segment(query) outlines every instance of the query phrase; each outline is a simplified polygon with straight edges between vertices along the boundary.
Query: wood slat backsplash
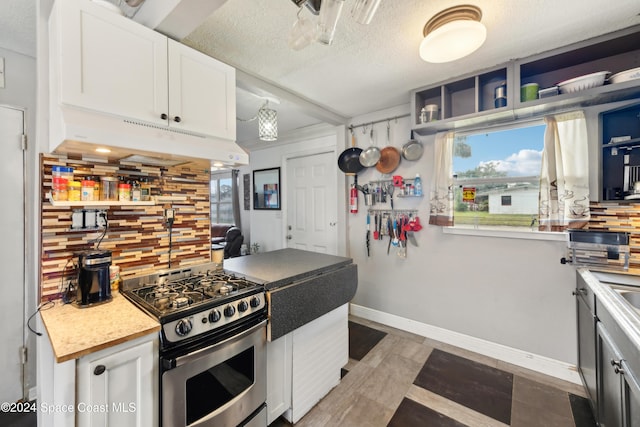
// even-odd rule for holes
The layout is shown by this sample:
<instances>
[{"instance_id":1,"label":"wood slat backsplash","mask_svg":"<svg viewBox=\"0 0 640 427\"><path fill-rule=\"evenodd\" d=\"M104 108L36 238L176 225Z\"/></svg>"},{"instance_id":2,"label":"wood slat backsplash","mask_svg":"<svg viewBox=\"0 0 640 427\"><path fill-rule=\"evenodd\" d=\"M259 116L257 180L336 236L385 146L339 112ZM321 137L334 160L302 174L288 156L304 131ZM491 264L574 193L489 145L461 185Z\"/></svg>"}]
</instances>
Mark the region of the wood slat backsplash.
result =
<instances>
[{"instance_id":1,"label":"wood slat backsplash","mask_svg":"<svg viewBox=\"0 0 640 427\"><path fill-rule=\"evenodd\" d=\"M633 203L629 204L608 203L603 203L591 202L590 206L591 216L587 229L623 232L630 232L629 248L630 246L629 269L640 269L640 204Z\"/></svg>"},{"instance_id":2,"label":"wood slat backsplash","mask_svg":"<svg viewBox=\"0 0 640 427\"><path fill-rule=\"evenodd\" d=\"M73 210L78 208L53 206L46 195L51 191L51 170L54 165L74 167L74 179L80 180L87 176L123 176L128 179L149 178L152 196L170 196L180 200L148 206L114 206L107 209L108 229L98 248L112 251L113 265L120 266L122 278L149 273L153 270L169 268L169 231L164 222L164 208L175 208L175 220L171 237L171 268L210 261L210 173L207 163L192 163L171 167L166 167L114 162L96 163L65 156L41 155L42 190L41 197L41 301L57 298L66 287L66 281L74 277L71 266L74 252L93 248L103 232L71 230L71 217Z\"/></svg>"}]
</instances>

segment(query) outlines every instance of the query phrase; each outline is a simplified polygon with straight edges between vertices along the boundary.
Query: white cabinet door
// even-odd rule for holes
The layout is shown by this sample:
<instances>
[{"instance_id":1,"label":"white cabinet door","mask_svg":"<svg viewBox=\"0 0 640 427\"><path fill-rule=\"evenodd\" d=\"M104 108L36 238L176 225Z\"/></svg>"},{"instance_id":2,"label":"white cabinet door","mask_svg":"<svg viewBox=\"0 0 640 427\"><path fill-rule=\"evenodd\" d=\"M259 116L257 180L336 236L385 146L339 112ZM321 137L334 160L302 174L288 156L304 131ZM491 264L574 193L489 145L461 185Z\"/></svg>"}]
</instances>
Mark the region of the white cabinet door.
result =
<instances>
[{"instance_id":1,"label":"white cabinet door","mask_svg":"<svg viewBox=\"0 0 640 427\"><path fill-rule=\"evenodd\" d=\"M267 423L270 424L291 407L291 384L292 362L291 348L292 342L292 332L273 341L267 343Z\"/></svg>"},{"instance_id":2,"label":"white cabinet door","mask_svg":"<svg viewBox=\"0 0 640 427\"><path fill-rule=\"evenodd\" d=\"M341 370L348 362L348 304L345 304L293 331L292 356L292 376L291 409L285 413L285 417L292 423L296 423L335 386L339 384L341 377Z\"/></svg>"},{"instance_id":3,"label":"white cabinet door","mask_svg":"<svg viewBox=\"0 0 640 427\"><path fill-rule=\"evenodd\" d=\"M236 135L235 74L235 69L215 59L193 49L169 39L169 125L175 128L211 136L234 140Z\"/></svg>"},{"instance_id":4,"label":"white cabinet door","mask_svg":"<svg viewBox=\"0 0 640 427\"><path fill-rule=\"evenodd\" d=\"M80 358L77 365L77 393L76 397L77 417L77 425L90 427L105 426L131 427L154 426L158 424L158 391L157 384L158 373L156 341L156 335L152 335L141 341L134 341L120 345Z\"/></svg>"},{"instance_id":5,"label":"white cabinet door","mask_svg":"<svg viewBox=\"0 0 640 427\"><path fill-rule=\"evenodd\" d=\"M160 117L168 114L167 37L87 0L65 0L56 2L54 11L57 22L52 37L57 37L59 70L52 70L60 85L59 102L151 123L166 125L167 120Z\"/></svg>"}]
</instances>

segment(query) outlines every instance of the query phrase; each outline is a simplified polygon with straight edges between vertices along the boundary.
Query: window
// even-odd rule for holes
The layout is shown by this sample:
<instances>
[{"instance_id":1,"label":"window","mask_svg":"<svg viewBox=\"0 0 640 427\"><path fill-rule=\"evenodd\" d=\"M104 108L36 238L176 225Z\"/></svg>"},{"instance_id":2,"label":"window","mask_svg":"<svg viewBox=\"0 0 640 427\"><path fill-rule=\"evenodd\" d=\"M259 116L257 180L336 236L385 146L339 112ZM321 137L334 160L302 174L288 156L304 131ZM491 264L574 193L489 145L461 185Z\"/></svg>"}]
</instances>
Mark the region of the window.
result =
<instances>
[{"instance_id":1,"label":"window","mask_svg":"<svg viewBox=\"0 0 640 427\"><path fill-rule=\"evenodd\" d=\"M211 175L210 195L211 211L211 223L232 224L234 223L232 203L232 179L230 173Z\"/></svg>"},{"instance_id":2,"label":"window","mask_svg":"<svg viewBox=\"0 0 640 427\"><path fill-rule=\"evenodd\" d=\"M540 121L484 132L457 134L453 143L454 198L454 227L496 230L533 231L537 230L538 220L539 181L544 140L545 125Z\"/></svg>"}]
</instances>

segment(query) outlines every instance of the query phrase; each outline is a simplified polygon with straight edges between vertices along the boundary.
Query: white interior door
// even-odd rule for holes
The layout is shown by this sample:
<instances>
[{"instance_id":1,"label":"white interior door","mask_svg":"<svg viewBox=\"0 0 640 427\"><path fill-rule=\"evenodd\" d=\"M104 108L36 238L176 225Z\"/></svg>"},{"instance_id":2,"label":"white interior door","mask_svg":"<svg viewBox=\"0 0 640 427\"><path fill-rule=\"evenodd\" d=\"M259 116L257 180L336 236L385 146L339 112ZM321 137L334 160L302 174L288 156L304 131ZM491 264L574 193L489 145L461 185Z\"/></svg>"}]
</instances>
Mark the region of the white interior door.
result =
<instances>
[{"instance_id":1,"label":"white interior door","mask_svg":"<svg viewBox=\"0 0 640 427\"><path fill-rule=\"evenodd\" d=\"M24 177L24 166L21 140L24 130L24 112L21 110L0 106L0 142L3 154L0 161L0 180L8 185L3 186L3 199L9 202L3 210L0 226L0 235L6 244L0 246L0 257L2 261L3 271L2 291L3 297L0 301L0 310L3 314L4 323L0 331L0 342L4 344L0 348L0 371L3 379L0 383L0 402L15 402L23 397L23 366L21 362L20 351L23 344L25 291L24 259L25 255L24 244L24 193L23 189Z\"/></svg>"},{"instance_id":2,"label":"white interior door","mask_svg":"<svg viewBox=\"0 0 640 427\"><path fill-rule=\"evenodd\" d=\"M337 186L335 153L330 152L288 159L287 164L287 225L287 247L337 255L337 205L336 190Z\"/></svg>"}]
</instances>

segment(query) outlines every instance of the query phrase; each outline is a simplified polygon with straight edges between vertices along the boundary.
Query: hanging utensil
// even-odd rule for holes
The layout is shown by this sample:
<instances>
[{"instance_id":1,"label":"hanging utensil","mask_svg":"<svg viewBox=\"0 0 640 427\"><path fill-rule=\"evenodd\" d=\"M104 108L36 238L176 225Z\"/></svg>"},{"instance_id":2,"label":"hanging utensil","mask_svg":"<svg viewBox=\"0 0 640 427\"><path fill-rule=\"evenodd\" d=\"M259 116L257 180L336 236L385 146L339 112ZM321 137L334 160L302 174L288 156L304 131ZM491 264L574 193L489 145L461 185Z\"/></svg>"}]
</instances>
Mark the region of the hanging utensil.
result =
<instances>
[{"instance_id":1,"label":"hanging utensil","mask_svg":"<svg viewBox=\"0 0 640 427\"><path fill-rule=\"evenodd\" d=\"M386 191L389 197L391 209L393 212L394 208L393 200L394 186L391 184L387 184L386 187Z\"/></svg>"},{"instance_id":2,"label":"hanging utensil","mask_svg":"<svg viewBox=\"0 0 640 427\"><path fill-rule=\"evenodd\" d=\"M389 240L387 250L387 255L389 255L393 237L392 226L392 222L390 217L388 217L387 220L387 228L389 236Z\"/></svg>"},{"instance_id":3,"label":"hanging utensil","mask_svg":"<svg viewBox=\"0 0 640 427\"><path fill-rule=\"evenodd\" d=\"M379 148L374 145L373 134L373 124L372 122L370 133L370 146L360 153L359 158L360 163L365 167L372 167L376 165L381 157L381 153Z\"/></svg>"},{"instance_id":4,"label":"hanging utensil","mask_svg":"<svg viewBox=\"0 0 640 427\"><path fill-rule=\"evenodd\" d=\"M371 256L370 255L370 215L371 214L367 213L366 220L366 245L367 257Z\"/></svg>"}]
</instances>

